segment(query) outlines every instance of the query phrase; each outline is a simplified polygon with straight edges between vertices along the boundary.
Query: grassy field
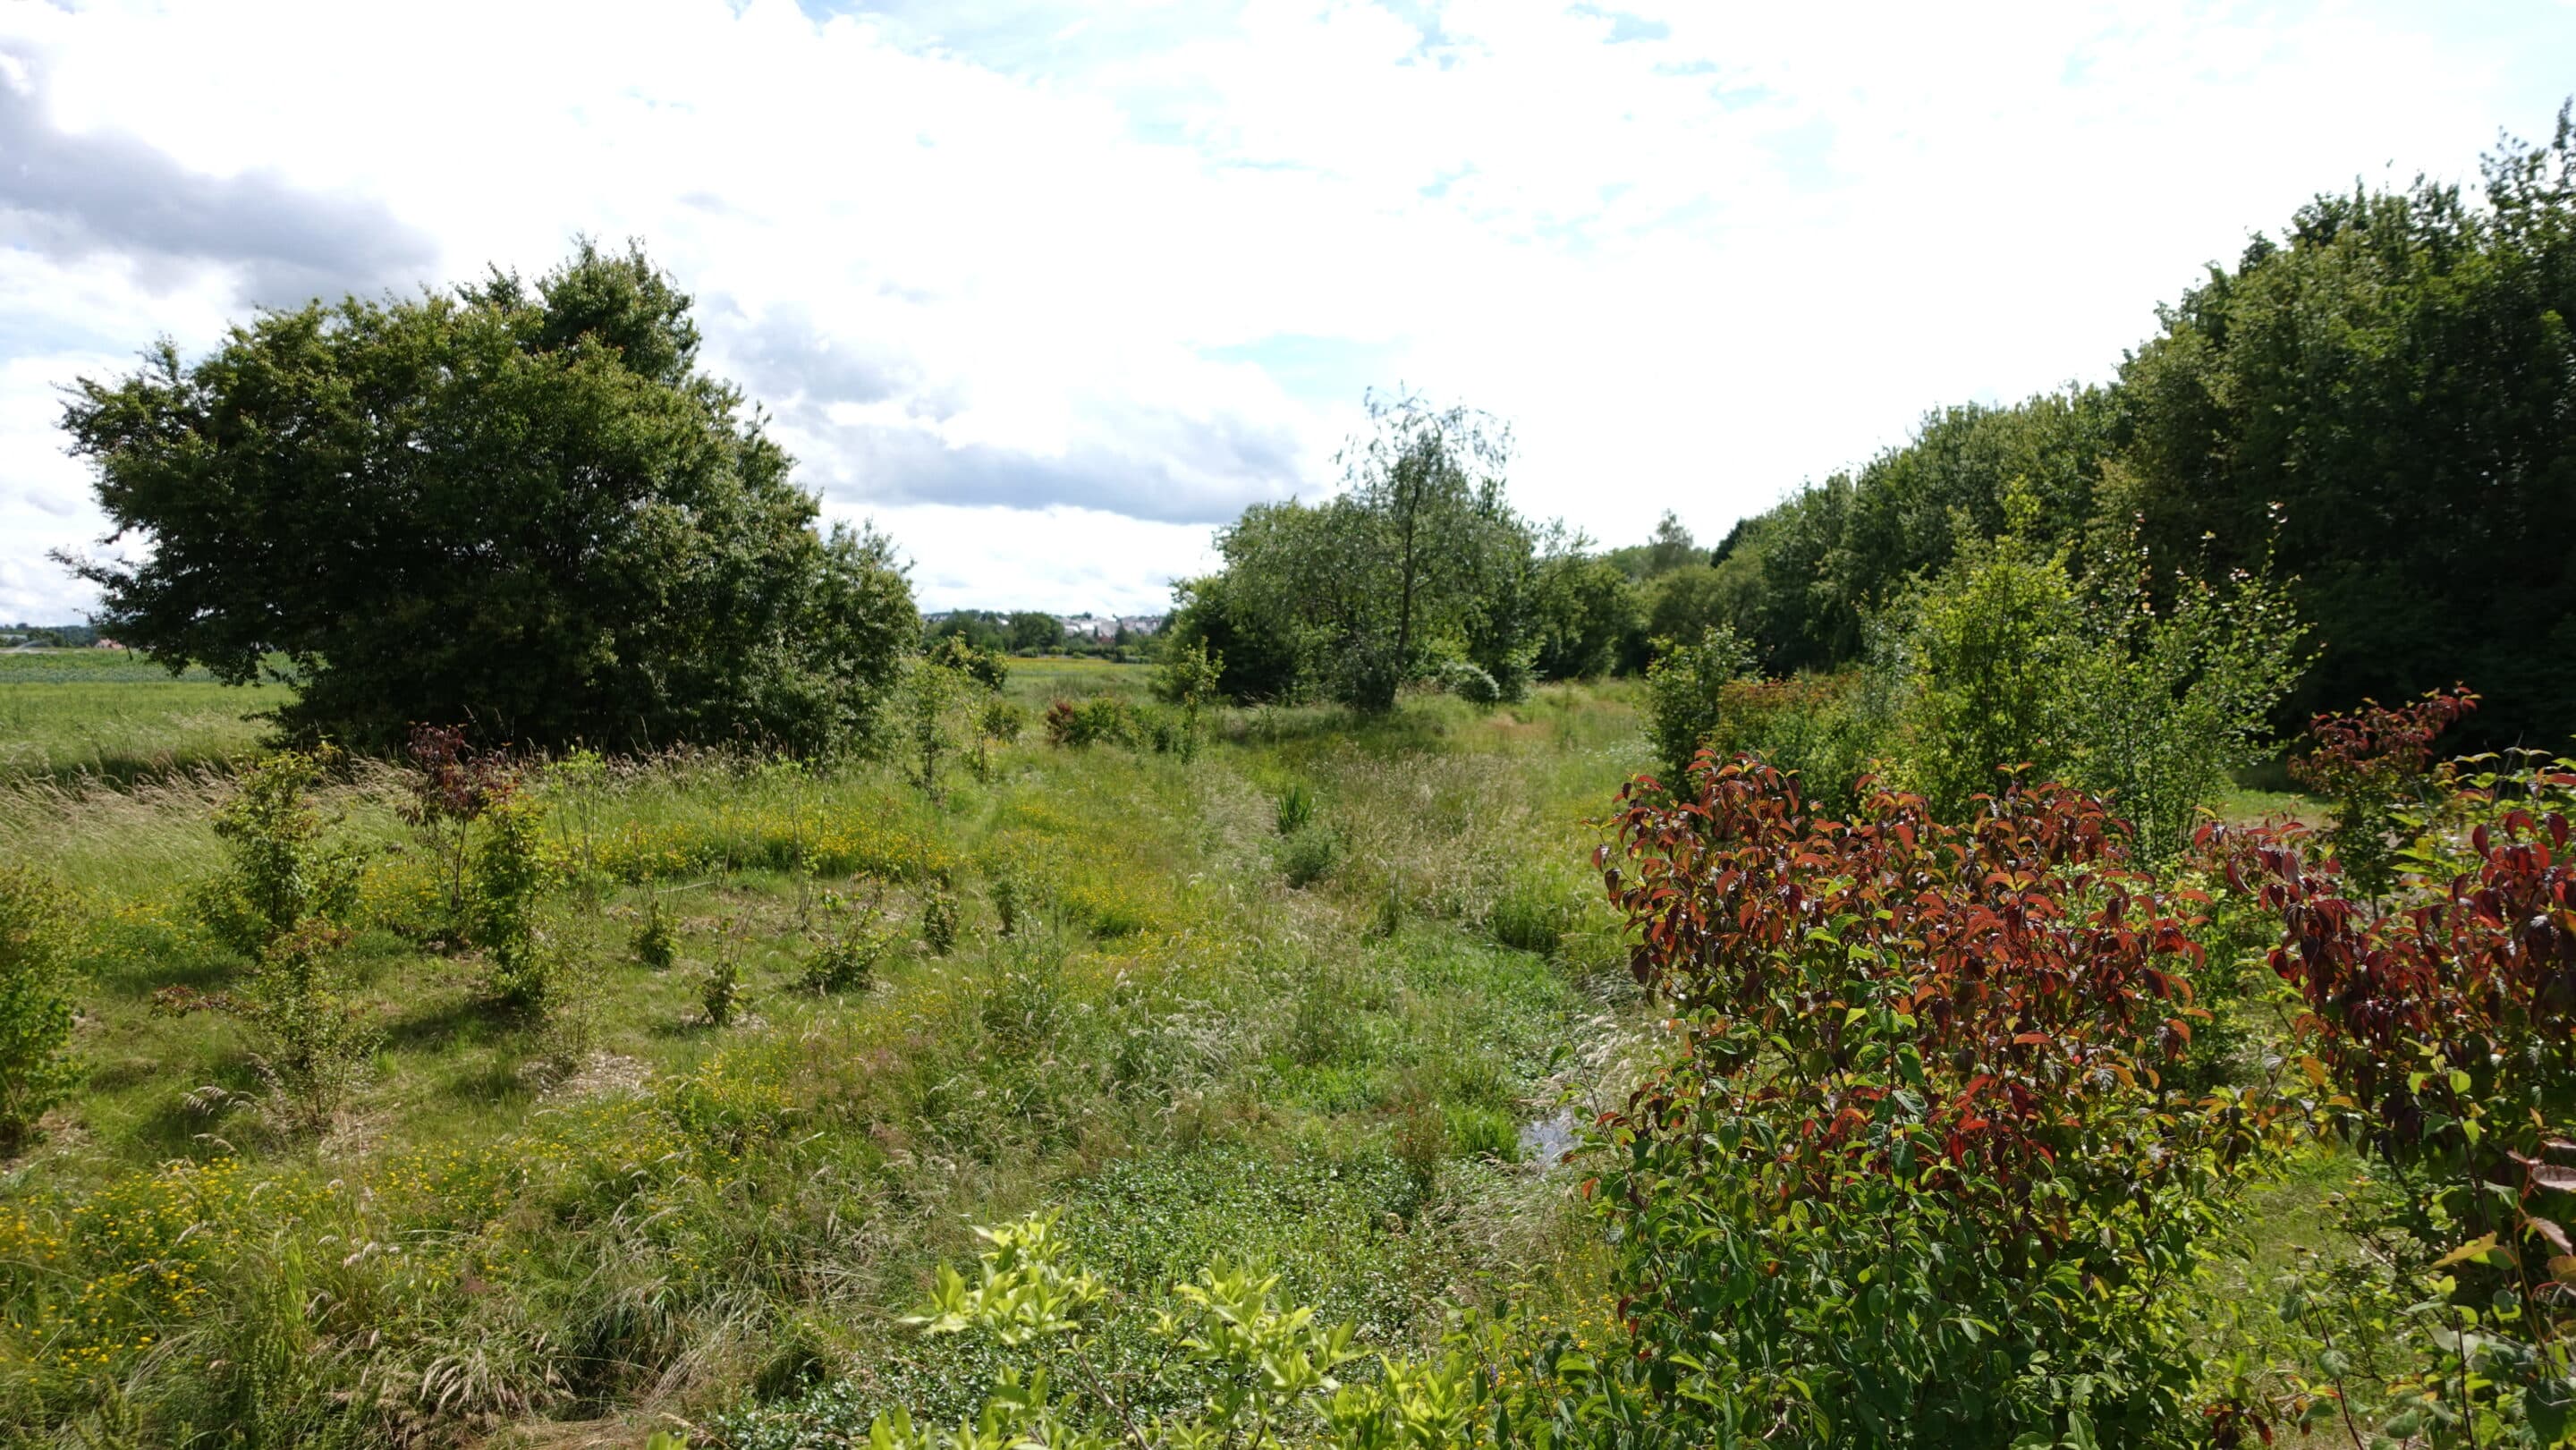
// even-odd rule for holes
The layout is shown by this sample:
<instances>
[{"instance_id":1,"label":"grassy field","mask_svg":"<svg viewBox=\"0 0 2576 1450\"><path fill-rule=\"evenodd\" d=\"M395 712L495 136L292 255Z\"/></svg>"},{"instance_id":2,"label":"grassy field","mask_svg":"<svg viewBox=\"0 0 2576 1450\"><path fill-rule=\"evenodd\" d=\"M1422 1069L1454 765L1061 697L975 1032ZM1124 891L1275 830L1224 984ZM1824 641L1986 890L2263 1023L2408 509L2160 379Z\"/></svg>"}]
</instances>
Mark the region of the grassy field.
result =
<instances>
[{"instance_id":1,"label":"grassy field","mask_svg":"<svg viewBox=\"0 0 2576 1450\"><path fill-rule=\"evenodd\" d=\"M1610 1072L1636 1013L1585 862L1592 815L1646 754L1623 690L1567 686L1491 713L1433 696L1378 720L1311 708L1230 713L1195 760L1117 747L1054 749L1033 733L931 801L887 765L803 771L708 755L617 765L593 785L544 787L551 843L593 883L550 898L545 929L580 968L577 1006L542 1028L477 1006L477 957L430 945L435 879L391 768L360 762L324 803L364 863L351 972L380 1043L364 1086L326 1128L294 1124L260 1072L261 1043L232 1013L171 1010L171 989L220 995L247 970L199 926L192 895L224 857L209 820L230 785L213 769L110 772L103 761L219 762L249 743L236 700L209 683L134 678L87 659L0 684L0 718L38 722L27 768L0 785L0 852L42 863L78 900L86 1082L0 1183L0 1439L162 1443L221 1424L252 1445L454 1441L562 1424L619 1445L678 1415L739 1446L835 1443L890 1402L954 1416L1004 1362L899 1328L938 1261L970 1256L966 1225L1056 1205L1084 1261L1142 1300L1218 1255L1269 1258L1292 1293L1391 1348L1435 1339L1450 1312L1526 1284L1549 1323L1602 1321L1595 1251L1567 1213L1565 1178L1524 1160L1522 1130ZM835 923L831 897L877 909L897 940L867 987L819 994L797 980ZM1019 661L1009 691L1034 711L1053 698L1142 692L1138 666ZM746 1015L707 1026L700 987L720 961L748 982ZM640 966L629 942L655 903L679 928L676 966ZM923 913L953 887L964 929L943 954ZM1282 800L1310 801L1314 819L1283 835ZM1111 1351L1142 1362L1158 1345L1133 1333Z\"/></svg>"},{"instance_id":2,"label":"grassy field","mask_svg":"<svg viewBox=\"0 0 2576 1450\"><path fill-rule=\"evenodd\" d=\"M162 667L125 652L100 650L0 651L0 776L36 774L65 780L87 774L120 783L238 759L255 749L262 726L247 716L278 704L285 696L280 688L227 689L197 667L175 677Z\"/></svg>"}]
</instances>

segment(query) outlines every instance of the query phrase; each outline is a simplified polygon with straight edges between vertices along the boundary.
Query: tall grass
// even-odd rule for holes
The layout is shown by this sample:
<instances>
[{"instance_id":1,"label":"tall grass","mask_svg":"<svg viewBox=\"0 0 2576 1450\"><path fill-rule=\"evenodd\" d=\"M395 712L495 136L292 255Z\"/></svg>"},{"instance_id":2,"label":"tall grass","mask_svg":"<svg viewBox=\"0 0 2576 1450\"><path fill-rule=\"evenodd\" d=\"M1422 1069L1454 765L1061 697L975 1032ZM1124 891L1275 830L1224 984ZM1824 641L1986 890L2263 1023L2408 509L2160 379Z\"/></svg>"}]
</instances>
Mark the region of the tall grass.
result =
<instances>
[{"instance_id":1,"label":"tall grass","mask_svg":"<svg viewBox=\"0 0 2576 1450\"><path fill-rule=\"evenodd\" d=\"M168 986L221 994L245 971L192 921L188 891L216 860L208 816L230 787L212 767L124 783L23 775L0 787L0 848L48 863L81 900L89 1083L0 1181L0 1440L235 1433L243 1445L462 1441L528 1420L723 1416L740 1443L845 1422L889 1400L966 1404L1001 1366L896 1332L932 1262L960 1254L963 1223L1055 1202L1100 1260L1141 1286L1220 1247L1274 1254L1295 1285L1392 1347L1435 1333L1453 1296L1552 1245L1572 1277L1589 1261L1512 1150L1513 1124L1549 1113L1561 1051L1609 987L1583 895L1586 811L1644 759L1632 712L1616 693L1558 688L1520 709L1481 714L1432 698L1371 721L1288 709L1229 719L1199 758L1022 741L934 806L889 768L856 762L792 771L709 753L618 763L547 814L554 847L593 879L550 900L544 925L590 981L586 1051L567 1064L533 1027L476 1008L472 957L437 948L435 874L400 822L391 767L364 765L323 796L367 857L350 972L384 1036L374 1075L338 1126L319 1137L271 1111L229 1017L155 1007ZM799 988L829 925L822 892L866 898L908 930L926 893L956 891L961 937L947 956L898 934L862 987L827 994ZM1273 851L1280 785L1303 780L1346 848L1340 870L1294 890ZM1019 698L1138 690L1134 667L1014 663ZM698 1000L703 966L723 955L740 972L751 1014L716 1028ZM673 938L670 969L638 963L629 944L654 903ZM1002 936L992 890L1009 879L1016 926Z\"/></svg>"}]
</instances>

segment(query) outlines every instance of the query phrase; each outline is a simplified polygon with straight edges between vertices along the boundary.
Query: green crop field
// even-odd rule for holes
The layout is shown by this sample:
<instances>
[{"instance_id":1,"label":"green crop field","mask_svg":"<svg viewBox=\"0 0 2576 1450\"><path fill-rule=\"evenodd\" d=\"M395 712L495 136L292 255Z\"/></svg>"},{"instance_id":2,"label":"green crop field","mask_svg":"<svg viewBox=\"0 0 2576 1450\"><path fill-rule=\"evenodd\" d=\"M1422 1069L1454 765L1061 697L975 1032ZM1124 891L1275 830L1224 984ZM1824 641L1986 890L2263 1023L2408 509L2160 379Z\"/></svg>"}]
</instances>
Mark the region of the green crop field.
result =
<instances>
[{"instance_id":1,"label":"green crop field","mask_svg":"<svg viewBox=\"0 0 2576 1450\"><path fill-rule=\"evenodd\" d=\"M245 718L287 697L284 688L228 689L197 668L174 677L164 668L124 652L95 650L0 651L0 774L70 777L87 774L123 781L236 759L256 747L261 723Z\"/></svg>"}]
</instances>

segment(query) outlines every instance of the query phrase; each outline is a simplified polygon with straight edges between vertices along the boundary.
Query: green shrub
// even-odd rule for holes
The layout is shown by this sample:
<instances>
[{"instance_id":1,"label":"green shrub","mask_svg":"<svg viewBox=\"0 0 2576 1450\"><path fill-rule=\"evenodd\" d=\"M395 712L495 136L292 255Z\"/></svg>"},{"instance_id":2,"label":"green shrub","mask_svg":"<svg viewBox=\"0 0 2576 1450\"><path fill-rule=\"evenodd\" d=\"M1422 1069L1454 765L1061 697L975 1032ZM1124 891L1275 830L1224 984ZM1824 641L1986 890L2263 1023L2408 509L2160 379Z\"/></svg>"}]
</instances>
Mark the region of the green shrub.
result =
<instances>
[{"instance_id":1,"label":"green shrub","mask_svg":"<svg viewBox=\"0 0 2576 1450\"><path fill-rule=\"evenodd\" d=\"M1337 865L1341 850L1340 838L1328 825L1311 822L1289 833L1281 842L1279 854L1281 867L1290 886L1301 889L1328 877Z\"/></svg>"},{"instance_id":2,"label":"green shrub","mask_svg":"<svg viewBox=\"0 0 2576 1450\"><path fill-rule=\"evenodd\" d=\"M2293 778L2332 802L2332 823L2326 837L2352 889L2376 899L2393 885L2402 814L2421 809L2450 783L2436 777L2433 739L2477 706L2480 697L2462 686L2392 709L2367 700L2356 711L2319 714L2309 723L2309 746L2289 763Z\"/></svg>"},{"instance_id":3,"label":"green shrub","mask_svg":"<svg viewBox=\"0 0 2576 1450\"><path fill-rule=\"evenodd\" d=\"M743 976L738 951L729 946L719 951L703 972L699 985L698 996L707 1026L719 1028L729 1025L745 1008L749 999L748 988Z\"/></svg>"},{"instance_id":4,"label":"green shrub","mask_svg":"<svg viewBox=\"0 0 2576 1450\"><path fill-rule=\"evenodd\" d=\"M1081 747L1097 744L1135 745L1141 738L1140 723L1133 707L1123 698L1112 695L1097 695L1077 703L1063 700L1053 702L1044 720L1050 743L1067 747Z\"/></svg>"},{"instance_id":5,"label":"green shrub","mask_svg":"<svg viewBox=\"0 0 2576 1450\"><path fill-rule=\"evenodd\" d=\"M894 945L894 932L885 925L881 909L874 900L852 903L835 893L826 895L823 904L825 923L823 939L807 960L799 984L812 992L834 992L864 988L872 984L877 969Z\"/></svg>"},{"instance_id":6,"label":"green shrub","mask_svg":"<svg viewBox=\"0 0 2576 1450\"><path fill-rule=\"evenodd\" d=\"M513 794L485 809L470 854L469 941L486 955L482 995L492 1004L542 1018L557 1005L569 985L564 954L539 921L543 897L557 879L555 864L543 841L544 807L532 796Z\"/></svg>"},{"instance_id":7,"label":"green shrub","mask_svg":"<svg viewBox=\"0 0 2576 1450\"><path fill-rule=\"evenodd\" d=\"M974 760L975 772L979 780L989 779L991 771L990 748L995 745L1007 745L1018 740L1026 727L1026 711L1018 703L996 694L984 700L975 712L976 753Z\"/></svg>"},{"instance_id":8,"label":"green shrub","mask_svg":"<svg viewBox=\"0 0 2576 1450\"><path fill-rule=\"evenodd\" d=\"M963 904L952 883L943 877L927 883L921 893L919 923L922 943L933 955L944 956L955 948L963 923Z\"/></svg>"},{"instance_id":9,"label":"green shrub","mask_svg":"<svg viewBox=\"0 0 2576 1450\"><path fill-rule=\"evenodd\" d=\"M1202 1267L1193 1281L1170 1285L1171 1308L1157 1310L1147 1330L1167 1348L1138 1384L1097 1370L1115 1308L1105 1281L1068 1264L1054 1214L974 1231L989 1245L973 1279L942 1264L923 1310L903 1320L930 1335L972 1334L1037 1359L1040 1368L1003 1368L984 1405L952 1434L916 1424L907 1408L888 1408L871 1423L865 1440L877 1450L994 1450L1015 1444L1106 1450L1113 1444L1246 1447L1251 1450L1310 1444L1341 1450L1443 1450L1477 1443L1483 1414L1475 1367L1460 1353L1426 1364L1380 1355L1373 1376L1343 1375L1343 1367L1361 1358L1354 1324L1320 1327L1314 1308L1279 1303L1280 1276L1261 1265L1222 1261ZM1151 1419L1150 1438L1135 1406L1171 1406Z\"/></svg>"},{"instance_id":10,"label":"green shrub","mask_svg":"<svg viewBox=\"0 0 2576 1450\"><path fill-rule=\"evenodd\" d=\"M1470 661L1452 660L1442 666L1437 677L1442 687L1459 698L1472 704L1488 707L1504 700L1504 690L1491 673Z\"/></svg>"},{"instance_id":11,"label":"green shrub","mask_svg":"<svg viewBox=\"0 0 2576 1450\"><path fill-rule=\"evenodd\" d=\"M2300 668L2302 631L2282 590L2265 576L2239 577L2224 587L2178 580L2174 599L2158 604L2136 577L2107 561L2078 583L2065 553L2009 537L1963 543L1953 564L1909 604L1901 634L1897 688L1904 738L1895 751L1905 782L1929 797L1944 818L1961 819L1975 796L2000 789L1999 769L2027 764L2036 778L2064 780L2111 799L2136 829L2137 846L2151 859L2168 859L2186 845L2198 810L2229 788L2231 772L2257 759L2271 708L2283 698Z\"/></svg>"},{"instance_id":12,"label":"green shrub","mask_svg":"<svg viewBox=\"0 0 2576 1450\"><path fill-rule=\"evenodd\" d=\"M955 748L959 712L964 708L970 690L969 678L935 653L912 660L905 673L899 703L908 763L914 786L935 801L943 798L942 765Z\"/></svg>"},{"instance_id":13,"label":"green shrub","mask_svg":"<svg viewBox=\"0 0 2576 1450\"><path fill-rule=\"evenodd\" d=\"M1155 671L1152 688L1157 698L1176 708L1179 714L1172 727L1172 742L1167 751L1189 759L1195 757L1204 732L1203 714L1219 702L1224 660L1221 653L1208 649L1204 639L1191 638L1186 644L1176 643L1166 650Z\"/></svg>"},{"instance_id":14,"label":"green shrub","mask_svg":"<svg viewBox=\"0 0 2576 1450\"><path fill-rule=\"evenodd\" d=\"M1658 641L1658 653L1647 669L1647 728L1669 788L1682 792L1690 761L1719 725L1722 690L1728 683L1747 677L1753 670L1753 651L1730 627L1710 625L1697 643Z\"/></svg>"},{"instance_id":15,"label":"green shrub","mask_svg":"<svg viewBox=\"0 0 2576 1450\"><path fill-rule=\"evenodd\" d=\"M298 1126L319 1130L336 1121L348 1098L369 1077L381 1035L364 1004L355 1000L339 961L349 934L324 922L309 921L267 945L244 988L225 999L235 1016L249 1024L259 1036L258 1068Z\"/></svg>"},{"instance_id":16,"label":"green shrub","mask_svg":"<svg viewBox=\"0 0 2576 1450\"><path fill-rule=\"evenodd\" d=\"M310 793L336 754L327 748L317 752L281 751L261 759L241 774L231 798L217 812L214 828L231 855L228 869L198 889L199 915L218 941L245 956L258 957L270 944L311 920L344 922L356 904L359 877L356 854L331 838L331 823L313 804Z\"/></svg>"},{"instance_id":17,"label":"green shrub","mask_svg":"<svg viewBox=\"0 0 2576 1450\"><path fill-rule=\"evenodd\" d=\"M79 1078L75 1062L67 1051L76 1015L68 991L68 919L64 900L54 887L24 866L0 864L0 1153L15 1151L42 1115Z\"/></svg>"},{"instance_id":18,"label":"green shrub","mask_svg":"<svg viewBox=\"0 0 2576 1450\"><path fill-rule=\"evenodd\" d=\"M630 954L636 965L656 973L668 971L677 962L677 937L658 891L648 895L644 913L630 940Z\"/></svg>"}]
</instances>

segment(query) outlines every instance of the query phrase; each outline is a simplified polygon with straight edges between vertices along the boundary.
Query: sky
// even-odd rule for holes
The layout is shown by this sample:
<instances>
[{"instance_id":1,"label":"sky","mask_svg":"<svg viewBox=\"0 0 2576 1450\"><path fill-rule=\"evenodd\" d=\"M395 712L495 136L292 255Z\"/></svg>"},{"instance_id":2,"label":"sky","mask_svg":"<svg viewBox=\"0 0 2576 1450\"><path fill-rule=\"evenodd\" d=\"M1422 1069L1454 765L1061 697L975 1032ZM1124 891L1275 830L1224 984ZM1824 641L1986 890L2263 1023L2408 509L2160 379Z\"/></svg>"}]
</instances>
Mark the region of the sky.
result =
<instances>
[{"instance_id":1,"label":"sky","mask_svg":"<svg viewBox=\"0 0 2576 1450\"><path fill-rule=\"evenodd\" d=\"M1999 0L1974 6L1250 0L1241 4L1020 0L577 0L0 2L0 620L79 618L96 599L47 554L97 549L106 525L58 429L63 384L125 372L161 336L196 358L257 308L452 285L495 265L541 275L582 235L640 242L696 299L707 363L761 403L829 517L872 521L898 543L922 606L1151 612L1212 559L1212 532L1252 502L1329 493L1371 387L1485 408L1514 430L1513 500L1610 544L1639 540L1668 507L1706 541L1797 487L1903 441L1927 409L2107 379L2169 301L2317 193L2429 176L2468 181L2501 132L2540 140L2576 83L2576 0L2282 5Z\"/></svg>"}]
</instances>

